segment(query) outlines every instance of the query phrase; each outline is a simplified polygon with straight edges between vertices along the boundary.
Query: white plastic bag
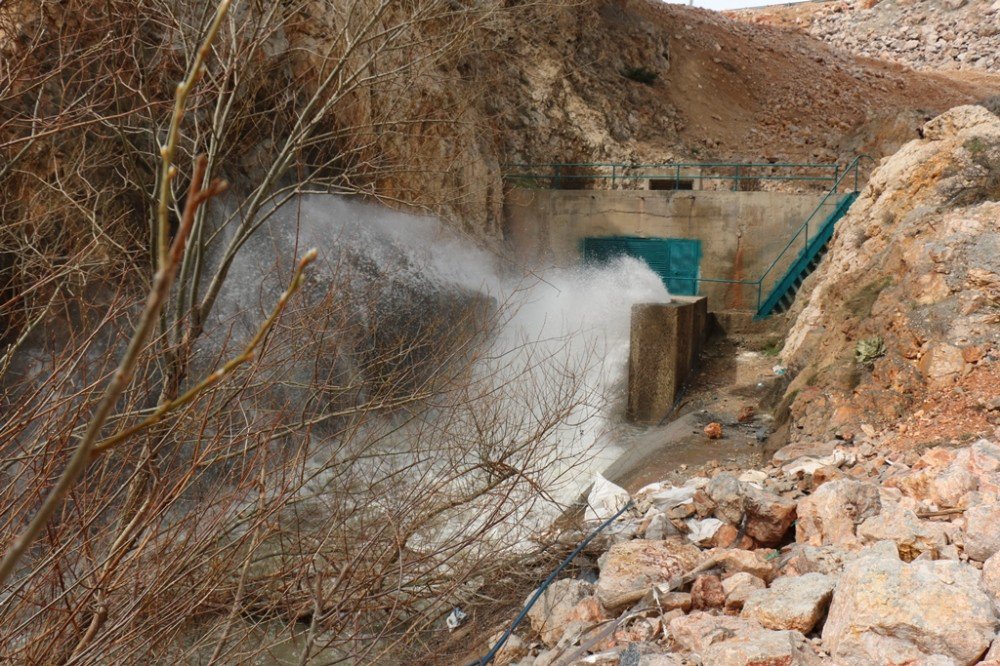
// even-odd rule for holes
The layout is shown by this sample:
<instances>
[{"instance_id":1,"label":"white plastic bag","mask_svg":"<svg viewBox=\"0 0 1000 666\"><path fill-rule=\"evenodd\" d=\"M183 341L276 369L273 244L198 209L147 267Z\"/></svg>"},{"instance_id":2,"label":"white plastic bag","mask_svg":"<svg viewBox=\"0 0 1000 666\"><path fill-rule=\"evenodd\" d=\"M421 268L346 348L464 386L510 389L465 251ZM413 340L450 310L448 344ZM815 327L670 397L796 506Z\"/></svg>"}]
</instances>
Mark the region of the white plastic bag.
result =
<instances>
[{"instance_id":1,"label":"white plastic bag","mask_svg":"<svg viewBox=\"0 0 1000 666\"><path fill-rule=\"evenodd\" d=\"M692 518L684 522L689 529L688 539L697 544L701 544L708 541L713 538L723 524L721 520L714 518L708 518L700 520Z\"/></svg>"},{"instance_id":2,"label":"white plastic bag","mask_svg":"<svg viewBox=\"0 0 1000 666\"><path fill-rule=\"evenodd\" d=\"M602 522L608 520L624 507L631 499L629 493L619 486L607 480L601 475L597 473L588 497L585 517L586 521Z\"/></svg>"}]
</instances>

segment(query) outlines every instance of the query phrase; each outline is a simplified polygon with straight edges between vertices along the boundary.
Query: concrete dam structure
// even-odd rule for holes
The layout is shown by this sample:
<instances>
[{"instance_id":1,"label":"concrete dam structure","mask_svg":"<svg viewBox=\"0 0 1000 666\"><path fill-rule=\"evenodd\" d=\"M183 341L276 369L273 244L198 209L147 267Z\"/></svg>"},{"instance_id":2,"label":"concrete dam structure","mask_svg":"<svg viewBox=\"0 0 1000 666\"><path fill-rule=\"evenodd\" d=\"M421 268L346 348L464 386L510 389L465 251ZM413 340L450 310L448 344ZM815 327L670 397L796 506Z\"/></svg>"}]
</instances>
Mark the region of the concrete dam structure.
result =
<instances>
[{"instance_id":1,"label":"concrete dam structure","mask_svg":"<svg viewBox=\"0 0 1000 666\"><path fill-rule=\"evenodd\" d=\"M857 197L859 156L843 172L833 164L833 176L823 177L830 189L805 194L742 190L751 181L741 180L736 166L731 189L704 189L705 179L683 181L679 167L665 187L654 187L655 178L640 178L624 182L645 189L619 189L622 177L613 164L610 181L593 174L567 182L558 164L555 178L521 176L505 198L505 237L519 260L527 265L569 267L587 263L602 263L622 254L641 259L659 276L673 299L669 304L643 304L632 306L627 418L635 423L656 424L668 416L696 362L714 312L720 321L765 317L789 308L799 287L821 260L836 223ZM773 177L782 180L818 180L793 173Z\"/></svg>"},{"instance_id":2,"label":"concrete dam structure","mask_svg":"<svg viewBox=\"0 0 1000 666\"><path fill-rule=\"evenodd\" d=\"M761 276L782 252L797 229L822 202L826 193L790 194L771 192L616 190L562 190L514 189L508 194L505 209L506 237L520 260L530 264L569 266L579 264L586 258L602 258L602 239L633 239L634 246L650 241L661 243L661 254L681 260L665 268L680 277L667 281L667 288L679 295L702 295L707 297L709 311L756 309L757 289L749 283ZM786 253L790 264L794 253Z\"/></svg>"}]
</instances>

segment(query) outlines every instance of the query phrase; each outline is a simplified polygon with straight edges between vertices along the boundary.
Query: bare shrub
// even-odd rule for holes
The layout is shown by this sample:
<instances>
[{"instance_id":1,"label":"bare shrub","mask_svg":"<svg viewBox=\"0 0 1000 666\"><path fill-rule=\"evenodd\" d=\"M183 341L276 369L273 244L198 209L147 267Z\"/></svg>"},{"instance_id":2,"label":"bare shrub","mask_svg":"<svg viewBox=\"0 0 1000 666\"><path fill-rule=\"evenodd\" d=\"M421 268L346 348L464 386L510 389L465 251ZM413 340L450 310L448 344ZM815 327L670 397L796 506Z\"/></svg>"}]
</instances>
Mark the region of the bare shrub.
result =
<instances>
[{"instance_id":1,"label":"bare shrub","mask_svg":"<svg viewBox=\"0 0 1000 666\"><path fill-rule=\"evenodd\" d=\"M0 655L15 663L252 663L274 650L292 650L302 664L319 655L368 663L434 653L427 634L456 601L474 605L484 581L501 579L534 551L526 547L538 504L572 472L579 454L565 445L566 424L597 400L582 373L588 359L564 353L559 340L495 341L516 304L471 293L403 293L411 309L385 308L378 276L343 253L310 279L293 253L272 255L275 290L260 284L259 306L228 316L218 306L234 266L256 234L299 197L310 192L360 194L432 210L453 204L446 188L432 202L421 197L415 172L450 167L408 163L401 136L450 120L447 109L405 105L407 94L438 62L474 45L477 29L495 8L434 0L237 4L210 37L213 14L197 2L72 1L58 5L13 2L0 7L4 75L0 90L1 215L0 322L5 330L0 368L0 540L10 572L0 592ZM221 176L235 183L227 197L207 206Z\"/></svg>"}]
</instances>

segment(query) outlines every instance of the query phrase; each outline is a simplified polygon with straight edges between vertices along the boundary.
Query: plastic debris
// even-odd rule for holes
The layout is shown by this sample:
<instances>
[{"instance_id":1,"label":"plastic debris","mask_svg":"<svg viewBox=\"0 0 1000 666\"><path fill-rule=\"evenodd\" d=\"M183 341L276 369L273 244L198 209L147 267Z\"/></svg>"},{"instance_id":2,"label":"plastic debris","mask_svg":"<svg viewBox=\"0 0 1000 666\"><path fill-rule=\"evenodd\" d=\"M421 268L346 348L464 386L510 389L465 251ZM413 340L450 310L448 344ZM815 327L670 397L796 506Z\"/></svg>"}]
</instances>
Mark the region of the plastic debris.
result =
<instances>
[{"instance_id":1,"label":"plastic debris","mask_svg":"<svg viewBox=\"0 0 1000 666\"><path fill-rule=\"evenodd\" d=\"M691 503L697 490L706 486L710 480L703 477L693 477L685 482L684 486L674 486L661 482L652 483L640 489L635 496L638 505L652 507L661 512L665 512L679 505Z\"/></svg>"},{"instance_id":2,"label":"plastic debris","mask_svg":"<svg viewBox=\"0 0 1000 666\"><path fill-rule=\"evenodd\" d=\"M772 369L774 375L779 376L784 376L787 371L787 367L780 365L775 365Z\"/></svg>"},{"instance_id":3,"label":"plastic debris","mask_svg":"<svg viewBox=\"0 0 1000 666\"><path fill-rule=\"evenodd\" d=\"M689 527L688 539L697 544L701 544L713 538L723 524L721 520L714 518L708 518L700 520L692 518L684 522Z\"/></svg>"},{"instance_id":4,"label":"plastic debris","mask_svg":"<svg viewBox=\"0 0 1000 666\"><path fill-rule=\"evenodd\" d=\"M469 617L458 607L454 607L450 614L446 617L446 624L449 631L453 631L459 627Z\"/></svg>"},{"instance_id":5,"label":"plastic debris","mask_svg":"<svg viewBox=\"0 0 1000 666\"><path fill-rule=\"evenodd\" d=\"M607 480L601 475L597 473L588 497L585 517L585 521L604 521L612 517L628 503L631 498L628 492L619 486Z\"/></svg>"},{"instance_id":6,"label":"plastic debris","mask_svg":"<svg viewBox=\"0 0 1000 666\"><path fill-rule=\"evenodd\" d=\"M840 467L846 464L853 464L857 461L855 455L841 449L837 449L831 454L820 458L810 457L802 457L782 467L782 471L789 476L797 476L800 474L808 476L813 474L819 469L823 467Z\"/></svg>"}]
</instances>

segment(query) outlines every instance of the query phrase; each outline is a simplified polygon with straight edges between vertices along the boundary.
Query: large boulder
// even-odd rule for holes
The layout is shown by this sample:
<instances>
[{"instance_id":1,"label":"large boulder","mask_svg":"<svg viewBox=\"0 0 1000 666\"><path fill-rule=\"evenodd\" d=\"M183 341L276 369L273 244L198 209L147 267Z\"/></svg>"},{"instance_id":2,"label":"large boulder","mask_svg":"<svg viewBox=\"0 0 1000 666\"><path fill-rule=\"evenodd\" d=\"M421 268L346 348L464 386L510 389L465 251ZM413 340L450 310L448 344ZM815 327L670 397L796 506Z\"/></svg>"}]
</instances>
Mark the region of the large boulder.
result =
<instances>
[{"instance_id":1,"label":"large boulder","mask_svg":"<svg viewBox=\"0 0 1000 666\"><path fill-rule=\"evenodd\" d=\"M836 582L833 577L817 573L810 573L795 577L784 577L774 580L770 588L754 591L745 601L741 616L758 622L767 629L782 630L796 630L805 634L810 632L824 615L829 604Z\"/></svg>"},{"instance_id":2,"label":"large boulder","mask_svg":"<svg viewBox=\"0 0 1000 666\"><path fill-rule=\"evenodd\" d=\"M979 505L965 510L965 533L964 537L965 551L969 558L979 561L984 562L1000 550L1000 504Z\"/></svg>"},{"instance_id":3,"label":"large boulder","mask_svg":"<svg viewBox=\"0 0 1000 666\"><path fill-rule=\"evenodd\" d=\"M920 520L915 513L898 505L886 505L880 514L868 518L857 527L857 534L864 544L888 540L896 544L899 556L905 561L911 561L925 552L932 558L937 558L940 553L948 544L945 528L941 524Z\"/></svg>"},{"instance_id":4,"label":"large boulder","mask_svg":"<svg viewBox=\"0 0 1000 666\"><path fill-rule=\"evenodd\" d=\"M912 662L925 663L927 659L949 659L960 665L975 664L989 647L996 633L997 621L991 601L981 587L979 572L970 566L956 561L917 561L910 563L887 557L861 557L846 566L836 589L822 633L823 645L837 664L844 666L875 666Z\"/></svg>"},{"instance_id":5,"label":"large boulder","mask_svg":"<svg viewBox=\"0 0 1000 666\"><path fill-rule=\"evenodd\" d=\"M722 473L713 478L706 488L706 493L716 505L715 517L734 525L744 525L745 533L761 545L776 545L781 542L795 520L796 514L796 505L794 501L763 490L749 483L741 482L730 474Z\"/></svg>"},{"instance_id":6,"label":"large boulder","mask_svg":"<svg viewBox=\"0 0 1000 666\"><path fill-rule=\"evenodd\" d=\"M707 648L701 655L703 664L714 666L817 666L822 663L807 643L803 635L796 631L772 631L764 629L752 629L727 640L716 643Z\"/></svg>"},{"instance_id":7,"label":"large boulder","mask_svg":"<svg viewBox=\"0 0 1000 666\"><path fill-rule=\"evenodd\" d=\"M593 595L594 585L585 581L573 579L556 580L548 587L528 613L531 628L540 635L544 643L550 646L556 645L562 636L567 626L574 622L599 620L604 618L602 609Z\"/></svg>"},{"instance_id":8,"label":"large boulder","mask_svg":"<svg viewBox=\"0 0 1000 666\"><path fill-rule=\"evenodd\" d=\"M855 527L866 519L879 513L881 509L879 490L875 484L847 479L839 479L824 484L811 495L798 502L798 520L796 530L796 541L815 546L832 545L847 547L858 545Z\"/></svg>"},{"instance_id":9,"label":"large boulder","mask_svg":"<svg viewBox=\"0 0 1000 666\"><path fill-rule=\"evenodd\" d=\"M694 568L703 558L701 551L686 539L672 538L667 540L657 541L637 539L613 545L599 560L600 574L596 589L597 596L606 606L613 605L618 597L649 588L654 585L664 583L681 574Z\"/></svg>"}]
</instances>

